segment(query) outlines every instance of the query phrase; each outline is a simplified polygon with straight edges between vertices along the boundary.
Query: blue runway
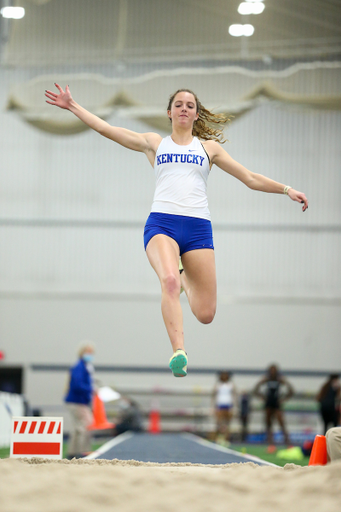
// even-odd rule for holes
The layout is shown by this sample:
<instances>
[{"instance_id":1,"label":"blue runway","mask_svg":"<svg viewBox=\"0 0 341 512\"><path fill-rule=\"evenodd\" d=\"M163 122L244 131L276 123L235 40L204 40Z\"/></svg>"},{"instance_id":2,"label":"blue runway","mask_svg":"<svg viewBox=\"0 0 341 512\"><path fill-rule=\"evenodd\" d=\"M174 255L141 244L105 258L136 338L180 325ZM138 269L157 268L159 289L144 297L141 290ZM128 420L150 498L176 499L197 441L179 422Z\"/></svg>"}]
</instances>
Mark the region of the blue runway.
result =
<instances>
[{"instance_id":1,"label":"blue runway","mask_svg":"<svg viewBox=\"0 0 341 512\"><path fill-rule=\"evenodd\" d=\"M113 439L91 454L86 458L95 459L104 459L111 460L115 459L124 460L134 460L142 462L167 463L185 463L219 465L235 463L241 463L252 462L259 465L273 465L255 457L240 454L232 450L217 445L192 434L185 433L179 434L159 434L137 433L127 432Z\"/></svg>"}]
</instances>

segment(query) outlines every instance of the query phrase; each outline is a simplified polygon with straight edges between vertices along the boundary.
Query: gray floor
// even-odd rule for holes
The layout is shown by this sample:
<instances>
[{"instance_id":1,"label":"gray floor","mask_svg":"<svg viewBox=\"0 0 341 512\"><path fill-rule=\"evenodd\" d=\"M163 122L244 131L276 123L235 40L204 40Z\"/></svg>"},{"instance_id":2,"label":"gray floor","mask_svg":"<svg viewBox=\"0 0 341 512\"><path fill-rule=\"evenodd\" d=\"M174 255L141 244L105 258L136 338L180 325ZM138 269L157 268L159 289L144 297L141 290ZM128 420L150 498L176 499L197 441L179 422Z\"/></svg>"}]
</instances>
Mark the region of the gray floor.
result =
<instances>
[{"instance_id":1,"label":"gray floor","mask_svg":"<svg viewBox=\"0 0 341 512\"><path fill-rule=\"evenodd\" d=\"M268 463L259 459L250 458L228 449L220 447L190 434L159 434L137 433L126 433L103 446L96 454L96 452L89 458L106 459L135 460L143 462L149 462L166 463L173 462L178 463L185 462L216 465L221 464L253 462L260 465L268 465Z\"/></svg>"}]
</instances>

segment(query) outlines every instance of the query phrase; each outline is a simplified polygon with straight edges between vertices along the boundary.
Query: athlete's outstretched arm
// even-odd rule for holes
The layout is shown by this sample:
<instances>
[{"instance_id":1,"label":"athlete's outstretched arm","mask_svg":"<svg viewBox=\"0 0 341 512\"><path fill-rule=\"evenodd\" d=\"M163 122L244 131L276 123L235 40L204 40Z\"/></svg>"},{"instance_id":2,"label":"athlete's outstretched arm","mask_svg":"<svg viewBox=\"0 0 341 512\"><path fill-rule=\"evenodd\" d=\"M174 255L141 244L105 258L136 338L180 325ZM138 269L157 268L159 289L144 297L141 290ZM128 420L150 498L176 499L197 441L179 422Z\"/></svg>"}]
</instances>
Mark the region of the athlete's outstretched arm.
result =
<instances>
[{"instance_id":1,"label":"athlete's outstretched arm","mask_svg":"<svg viewBox=\"0 0 341 512\"><path fill-rule=\"evenodd\" d=\"M236 161L215 141L208 141L205 145L210 155L211 161L224 171L235 177L241 181L251 189L271 193L276 193L281 194L285 193L285 185L275 181L260 174L253 173ZM286 194L293 200L303 204L302 208L303 212L308 208L308 201L304 193L298 191L290 187Z\"/></svg>"},{"instance_id":2,"label":"athlete's outstretched arm","mask_svg":"<svg viewBox=\"0 0 341 512\"><path fill-rule=\"evenodd\" d=\"M151 133L140 134L124 128L111 126L110 124L91 113L82 107L73 100L68 84L64 90L56 83L55 85L59 91L59 95L49 90L45 90L45 95L50 101L46 100L47 103L69 110L88 126L102 135L118 143L123 146L133 150L148 153L149 150L154 150L161 140L161 136Z\"/></svg>"}]
</instances>

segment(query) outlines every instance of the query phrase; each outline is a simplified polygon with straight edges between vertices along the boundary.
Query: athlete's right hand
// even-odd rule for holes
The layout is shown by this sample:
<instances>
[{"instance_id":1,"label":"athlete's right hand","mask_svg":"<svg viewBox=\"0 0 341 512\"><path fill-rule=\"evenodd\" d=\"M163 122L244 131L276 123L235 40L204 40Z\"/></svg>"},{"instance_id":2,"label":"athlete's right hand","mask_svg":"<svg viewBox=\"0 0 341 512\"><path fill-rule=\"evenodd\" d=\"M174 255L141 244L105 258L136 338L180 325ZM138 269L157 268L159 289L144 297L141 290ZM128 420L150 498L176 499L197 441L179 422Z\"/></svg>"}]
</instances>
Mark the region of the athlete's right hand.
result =
<instances>
[{"instance_id":1,"label":"athlete's right hand","mask_svg":"<svg viewBox=\"0 0 341 512\"><path fill-rule=\"evenodd\" d=\"M63 91L62 87L55 83L56 88L60 91L60 94L57 94L49 90L45 90L45 96L51 100L51 101L46 100L46 102L52 105L54 105L64 109L69 109L72 99L68 84L65 88L65 91Z\"/></svg>"}]
</instances>

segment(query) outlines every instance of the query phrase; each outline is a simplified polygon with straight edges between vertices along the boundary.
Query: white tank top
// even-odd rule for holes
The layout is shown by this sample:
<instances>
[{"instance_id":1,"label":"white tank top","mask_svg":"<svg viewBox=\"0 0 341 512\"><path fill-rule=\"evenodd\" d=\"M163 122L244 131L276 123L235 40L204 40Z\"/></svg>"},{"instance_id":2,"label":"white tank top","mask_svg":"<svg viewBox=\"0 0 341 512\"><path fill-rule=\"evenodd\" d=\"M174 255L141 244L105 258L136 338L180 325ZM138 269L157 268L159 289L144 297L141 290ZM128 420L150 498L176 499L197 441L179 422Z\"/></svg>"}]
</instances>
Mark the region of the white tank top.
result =
<instances>
[{"instance_id":1,"label":"white tank top","mask_svg":"<svg viewBox=\"0 0 341 512\"><path fill-rule=\"evenodd\" d=\"M219 406L233 406L233 386L232 382L228 382L224 383L218 384L216 398L216 405Z\"/></svg>"},{"instance_id":2,"label":"white tank top","mask_svg":"<svg viewBox=\"0 0 341 512\"><path fill-rule=\"evenodd\" d=\"M194 137L192 143L186 146L182 146L175 143L170 135L162 140L157 150L155 160L154 167L156 178L156 186L151 211L156 212L187 216L203 218L209 220L211 219L208 206L207 191L207 181L210 170L208 157L203 147L198 138Z\"/></svg>"}]
</instances>

